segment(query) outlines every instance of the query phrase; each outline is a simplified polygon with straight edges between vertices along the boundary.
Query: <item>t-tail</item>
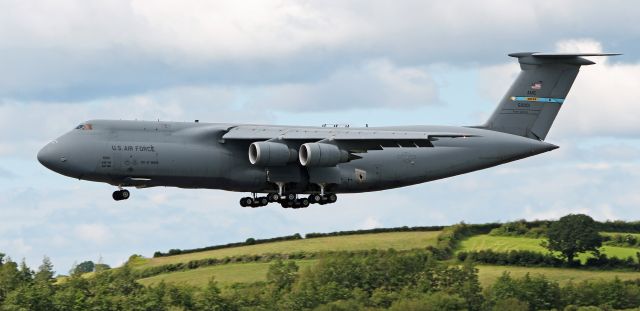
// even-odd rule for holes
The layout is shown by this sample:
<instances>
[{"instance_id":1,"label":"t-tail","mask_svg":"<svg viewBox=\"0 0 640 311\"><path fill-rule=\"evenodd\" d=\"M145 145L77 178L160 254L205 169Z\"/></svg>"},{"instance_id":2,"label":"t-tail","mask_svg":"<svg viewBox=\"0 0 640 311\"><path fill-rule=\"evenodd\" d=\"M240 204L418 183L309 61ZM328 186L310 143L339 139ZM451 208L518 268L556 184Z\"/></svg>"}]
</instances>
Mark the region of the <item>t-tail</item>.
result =
<instances>
[{"instance_id":1,"label":"t-tail","mask_svg":"<svg viewBox=\"0 0 640 311\"><path fill-rule=\"evenodd\" d=\"M524 52L508 54L519 59L521 70L515 81L499 104L493 114L481 128L527 137L539 140L544 140L548 133L558 112L563 104L581 66L595 63L581 56L604 56L621 55L612 53L584 53L576 54L554 53L540 53Z\"/></svg>"}]
</instances>

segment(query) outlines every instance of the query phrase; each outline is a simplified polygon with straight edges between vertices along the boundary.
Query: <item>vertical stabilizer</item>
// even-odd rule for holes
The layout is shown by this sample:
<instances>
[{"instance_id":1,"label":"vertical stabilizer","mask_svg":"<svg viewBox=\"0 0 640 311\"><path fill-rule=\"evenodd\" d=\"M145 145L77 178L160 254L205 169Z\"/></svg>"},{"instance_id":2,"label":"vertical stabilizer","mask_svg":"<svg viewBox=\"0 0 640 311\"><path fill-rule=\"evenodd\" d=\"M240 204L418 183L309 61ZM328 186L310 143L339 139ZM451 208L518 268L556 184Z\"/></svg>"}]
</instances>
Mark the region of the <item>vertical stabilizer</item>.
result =
<instances>
[{"instance_id":1,"label":"vertical stabilizer","mask_svg":"<svg viewBox=\"0 0 640 311\"><path fill-rule=\"evenodd\" d=\"M509 56L516 57L520 63L521 71L512 85L492 115L482 127L488 129L531 138L539 140L544 140L574 81L581 66L595 64L581 56L607 56L620 54L601 53L579 54L549 53L539 53L525 52L508 54Z\"/></svg>"}]
</instances>

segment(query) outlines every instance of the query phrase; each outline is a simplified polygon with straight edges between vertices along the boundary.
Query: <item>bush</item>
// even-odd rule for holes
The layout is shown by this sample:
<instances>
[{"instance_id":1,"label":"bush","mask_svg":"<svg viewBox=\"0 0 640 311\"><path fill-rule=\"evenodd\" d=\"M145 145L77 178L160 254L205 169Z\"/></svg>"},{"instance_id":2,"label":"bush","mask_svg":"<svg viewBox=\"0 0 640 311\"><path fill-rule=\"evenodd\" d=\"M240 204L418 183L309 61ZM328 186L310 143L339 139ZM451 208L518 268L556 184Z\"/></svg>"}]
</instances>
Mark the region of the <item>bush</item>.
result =
<instances>
[{"instance_id":1,"label":"bush","mask_svg":"<svg viewBox=\"0 0 640 311\"><path fill-rule=\"evenodd\" d=\"M396 232L405 232L428 231L439 231L446 227L442 226L424 226L412 227L402 226L404 227L384 228L379 228L360 230L340 231L328 233L309 233L304 236L308 239L311 238L352 235L361 234L377 233Z\"/></svg>"},{"instance_id":2,"label":"bush","mask_svg":"<svg viewBox=\"0 0 640 311\"><path fill-rule=\"evenodd\" d=\"M514 250L507 252L497 252L490 250L473 251L469 252L459 252L456 256L459 261L462 262L469 260L479 263L495 265L501 265L549 267L559 267L567 265L571 266L604 269L640 270L640 265L631 256L625 259L621 259L616 257L609 257L602 253L597 257L588 258L584 265L577 261L572 264L567 264L562 260L550 254L541 253L530 251L522 251Z\"/></svg>"},{"instance_id":3,"label":"bush","mask_svg":"<svg viewBox=\"0 0 640 311\"><path fill-rule=\"evenodd\" d=\"M228 248L251 245L268 243L281 241L296 240L302 239L302 236L298 233L292 235L272 238L266 239L259 239L249 238L244 242L238 242L225 244L193 249L184 250L178 249L171 249L166 253L158 251L154 252L153 258L161 257L199 252L213 250Z\"/></svg>"},{"instance_id":4,"label":"bush","mask_svg":"<svg viewBox=\"0 0 640 311\"><path fill-rule=\"evenodd\" d=\"M450 295L442 292L438 292L417 298L401 300L396 301L389 310L394 311L452 311L465 310L467 306L462 298L457 295Z\"/></svg>"},{"instance_id":5,"label":"bush","mask_svg":"<svg viewBox=\"0 0 640 311\"><path fill-rule=\"evenodd\" d=\"M499 236L519 236L531 238L538 238L546 236L550 221L538 221L528 222L524 220L519 220L514 222L508 222L504 224L499 227L492 230L488 235Z\"/></svg>"},{"instance_id":6,"label":"bush","mask_svg":"<svg viewBox=\"0 0 640 311\"><path fill-rule=\"evenodd\" d=\"M473 235L485 234L501 225L495 223L476 225L468 225L464 223L459 224L444 228L437 238L437 243L435 247L427 247L427 249L433 253L438 259L442 260L449 259L453 254L453 252L461 240Z\"/></svg>"}]
</instances>

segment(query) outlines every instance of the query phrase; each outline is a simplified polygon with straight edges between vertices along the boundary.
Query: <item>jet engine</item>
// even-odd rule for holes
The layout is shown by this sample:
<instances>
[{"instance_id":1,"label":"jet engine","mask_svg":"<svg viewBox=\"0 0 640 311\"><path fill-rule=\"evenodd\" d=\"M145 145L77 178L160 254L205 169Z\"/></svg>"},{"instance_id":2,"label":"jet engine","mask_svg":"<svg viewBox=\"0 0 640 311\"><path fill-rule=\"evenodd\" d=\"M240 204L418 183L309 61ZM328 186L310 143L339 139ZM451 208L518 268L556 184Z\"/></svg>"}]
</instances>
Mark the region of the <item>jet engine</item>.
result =
<instances>
[{"instance_id":1,"label":"jet engine","mask_svg":"<svg viewBox=\"0 0 640 311\"><path fill-rule=\"evenodd\" d=\"M347 162L349 159L349 155L347 151L343 150L332 144L320 143L305 143L300 147L299 154L299 161L301 165L308 167L330 167L335 166L340 163Z\"/></svg>"},{"instance_id":2,"label":"jet engine","mask_svg":"<svg viewBox=\"0 0 640 311\"><path fill-rule=\"evenodd\" d=\"M261 166L283 166L296 160L296 154L295 150L291 150L285 143L269 142L264 141L262 142L254 142L249 147L249 159L251 164Z\"/></svg>"}]
</instances>

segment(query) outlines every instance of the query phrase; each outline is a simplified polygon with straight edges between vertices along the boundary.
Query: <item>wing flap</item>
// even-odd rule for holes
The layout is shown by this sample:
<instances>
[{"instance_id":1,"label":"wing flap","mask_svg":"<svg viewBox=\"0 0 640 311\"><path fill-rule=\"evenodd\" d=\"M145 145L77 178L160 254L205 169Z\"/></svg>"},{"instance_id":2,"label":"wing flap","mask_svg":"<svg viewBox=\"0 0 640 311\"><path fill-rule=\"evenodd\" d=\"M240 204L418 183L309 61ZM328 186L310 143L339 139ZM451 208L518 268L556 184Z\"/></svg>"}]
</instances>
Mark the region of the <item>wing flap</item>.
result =
<instances>
[{"instance_id":1,"label":"wing flap","mask_svg":"<svg viewBox=\"0 0 640 311\"><path fill-rule=\"evenodd\" d=\"M351 152L365 152L369 150L381 150L385 148L396 148L400 147L411 148L433 147L432 141L442 138L457 138L474 136L469 134L459 133L404 131L386 130L371 128L324 128L253 126L237 126L232 128L221 137L226 141L232 141L236 140L245 141L284 140L296 144L320 141L335 144L342 148Z\"/></svg>"}]
</instances>

